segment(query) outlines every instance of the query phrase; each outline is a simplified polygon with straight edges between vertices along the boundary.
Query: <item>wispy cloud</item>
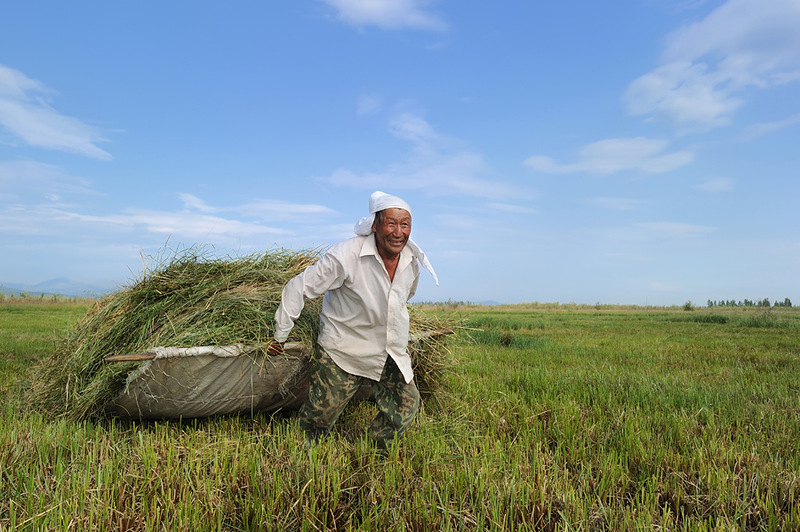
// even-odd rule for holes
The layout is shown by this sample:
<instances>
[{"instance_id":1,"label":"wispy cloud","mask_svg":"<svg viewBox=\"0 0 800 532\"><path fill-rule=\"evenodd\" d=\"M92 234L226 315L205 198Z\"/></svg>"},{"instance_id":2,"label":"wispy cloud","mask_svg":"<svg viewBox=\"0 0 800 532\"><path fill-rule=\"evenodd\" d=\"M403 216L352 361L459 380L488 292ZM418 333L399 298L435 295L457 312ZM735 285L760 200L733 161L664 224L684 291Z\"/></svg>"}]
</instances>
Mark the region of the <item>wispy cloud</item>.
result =
<instances>
[{"instance_id":1,"label":"wispy cloud","mask_svg":"<svg viewBox=\"0 0 800 532\"><path fill-rule=\"evenodd\" d=\"M731 191L734 187L734 181L730 178L712 178L696 186L695 188L702 191L710 193L718 193Z\"/></svg>"},{"instance_id":2,"label":"wispy cloud","mask_svg":"<svg viewBox=\"0 0 800 532\"><path fill-rule=\"evenodd\" d=\"M426 9L425 5L431 2L423 0L321 0L336 10L338 18L345 23L356 27L375 26L385 29L402 29L407 28L440 31L446 29L447 25L441 18Z\"/></svg>"},{"instance_id":3,"label":"wispy cloud","mask_svg":"<svg viewBox=\"0 0 800 532\"><path fill-rule=\"evenodd\" d=\"M431 142L437 140L438 136L434 131L430 124L423 118L412 113L404 112L394 117L390 122L390 132L398 138L412 142L418 148L428 148Z\"/></svg>"},{"instance_id":4,"label":"wispy cloud","mask_svg":"<svg viewBox=\"0 0 800 532\"><path fill-rule=\"evenodd\" d=\"M646 223L640 223L635 226L646 231L653 237L666 238L693 238L707 235L717 230L713 227L679 222L650 222Z\"/></svg>"},{"instance_id":5,"label":"wispy cloud","mask_svg":"<svg viewBox=\"0 0 800 532\"><path fill-rule=\"evenodd\" d=\"M91 184L88 180L70 175L58 166L34 161L0 161L0 202L11 203L37 203L43 201L52 201L61 200L64 196L95 194L100 194L92 188Z\"/></svg>"},{"instance_id":6,"label":"wispy cloud","mask_svg":"<svg viewBox=\"0 0 800 532\"><path fill-rule=\"evenodd\" d=\"M143 228L146 232L164 235L172 235L176 237L202 241L208 239L221 237L232 240L266 234L289 234L290 232L284 229L207 214L188 212L170 212L131 208L117 214L96 216L64 211L59 213L63 221L74 220L89 224L113 225L122 228Z\"/></svg>"},{"instance_id":7,"label":"wispy cloud","mask_svg":"<svg viewBox=\"0 0 800 532\"><path fill-rule=\"evenodd\" d=\"M496 202L491 202L487 204L488 208L492 210L502 212L516 214L533 214L539 212L534 208L526 206L515 204Z\"/></svg>"},{"instance_id":8,"label":"wispy cloud","mask_svg":"<svg viewBox=\"0 0 800 532\"><path fill-rule=\"evenodd\" d=\"M746 127L740 137L740 141L748 141L763 137L772 133L800 124L800 113L783 120L754 124Z\"/></svg>"},{"instance_id":9,"label":"wispy cloud","mask_svg":"<svg viewBox=\"0 0 800 532\"><path fill-rule=\"evenodd\" d=\"M483 226L480 219L464 214L440 214L435 216L441 226L445 230L467 231L471 231Z\"/></svg>"},{"instance_id":10,"label":"wispy cloud","mask_svg":"<svg viewBox=\"0 0 800 532\"><path fill-rule=\"evenodd\" d=\"M359 116L365 116L374 114L382 108L382 100L379 95L371 94L363 94L358 98L357 107L357 112Z\"/></svg>"},{"instance_id":11,"label":"wispy cloud","mask_svg":"<svg viewBox=\"0 0 800 532\"><path fill-rule=\"evenodd\" d=\"M655 69L632 82L625 93L624 101L631 114L667 118L682 130L705 130L729 124L734 114L745 102L745 89L756 87L763 89L800 80L800 4L795 0L729 0L698 22L682 27L668 36L660 64Z\"/></svg>"},{"instance_id":12,"label":"wispy cloud","mask_svg":"<svg viewBox=\"0 0 800 532\"><path fill-rule=\"evenodd\" d=\"M182 193L178 196L183 203L185 212L196 211L207 213L226 213L237 214L264 220L275 221L297 221L313 219L320 220L337 214L337 212L323 205L299 203L267 199L255 199L244 204L232 206L211 206L206 201L188 193Z\"/></svg>"},{"instance_id":13,"label":"wispy cloud","mask_svg":"<svg viewBox=\"0 0 800 532\"><path fill-rule=\"evenodd\" d=\"M356 172L342 167L323 179L333 185L367 190L384 189L419 190L433 195L456 194L493 199L531 197L530 192L504 181L495 178L493 171L485 161L482 154L459 147L460 142L440 134L422 117L415 113L403 112L392 117L389 122L389 132L396 137L410 143L411 148L404 160L387 165L386 170L375 172Z\"/></svg>"},{"instance_id":14,"label":"wispy cloud","mask_svg":"<svg viewBox=\"0 0 800 532\"><path fill-rule=\"evenodd\" d=\"M596 197L585 200L587 203L606 209L611 210L624 211L637 209L643 202L640 200L632 198L610 197Z\"/></svg>"},{"instance_id":15,"label":"wispy cloud","mask_svg":"<svg viewBox=\"0 0 800 532\"><path fill-rule=\"evenodd\" d=\"M17 171L18 176L40 176L41 190L33 196L0 203L0 234L50 239L80 234L82 239L95 239L99 242L126 241L163 242L165 237L184 242L204 242L233 247L243 241L256 241L265 235L273 240L295 237L299 228L316 227L322 224L330 230L330 222L339 213L322 205L286 202L257 198L242 204L226 206L213 205L193 194L183 193L178 196L179 202L174 210L160 210L131 207L105 214L87 213L82 198L88 194L97 194L80 181L75 181L54 168L35 165L26 172ZM4 170L7 164L0 164L0 183L10 183L9 172ZM69 200L63 200L55 194L51 195L44 194L44 190L65 190Z\"/></svg>"},{"instance_id":16,"label":"wispy cloud","mask_svg":"<svg viewBox=\"0 0 800 532\"><path fill-rule=\"evenodd\" d=\"M0 125L12 134L32 146L68 152L103 160L108 160L112 158L109 153L99 148L97 144L106 140L99 129L88 125L78 119L61 114L51 107L47 102L52 91L38 81L28 78L25 74L0 64Z\"/></svg>"},{"instance_id":17,"label":"wispy cloud","mask_svg":"<svg viewBox=\"0 0 800 532\"><path fill-rule=\"evenodd\" d=\"M316 222L328 219L338 214L335 210L319 204L309 204L263 199L257 199L237 207L234 211L270 222Z\"/></svg>"},{"instance_id":18,"label":"wispy cloud","mask_svg":"<svg viewBox=\"0 0 800 532\"><path fill-rule=\"evenodd\" d=\"M554 174L562 174L582 172L592 174L606 175L628 170L634 170L654 174L667 172L688 164L693 160L693 154L688 151L678 151L670 153L663 153L669 144L665 141L639 137L627 139L607 139L587 145L578 152L577 162L571 163L559 163L547 156L535 155L525 160L524 164L538 172Z\"/></svg>"}]
</instances>

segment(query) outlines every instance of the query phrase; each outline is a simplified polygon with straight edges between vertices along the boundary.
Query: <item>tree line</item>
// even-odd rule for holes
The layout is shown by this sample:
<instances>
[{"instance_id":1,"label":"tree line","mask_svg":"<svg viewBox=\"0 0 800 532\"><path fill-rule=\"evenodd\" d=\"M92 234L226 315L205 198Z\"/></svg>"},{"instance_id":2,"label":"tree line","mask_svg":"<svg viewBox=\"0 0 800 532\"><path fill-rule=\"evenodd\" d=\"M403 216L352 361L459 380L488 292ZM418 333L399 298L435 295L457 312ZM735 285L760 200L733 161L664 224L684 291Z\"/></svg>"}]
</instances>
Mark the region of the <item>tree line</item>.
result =
<instances>
[{"instance_id":1,"label":"tree line","mask_svg":"<svg viewBox=\"0 0 800 532\"><path fill-rule=\"evenodd\" d=\"M771 304L769 298L765 298L761 300L753 301L754 300L744 299L743 301L727 300L721 300L717 301L708 299L707 307L760 307L764 308L773 307L793 307L791 300L787 297L782 301L776 301Z\"/></svg>"}]
</instances>

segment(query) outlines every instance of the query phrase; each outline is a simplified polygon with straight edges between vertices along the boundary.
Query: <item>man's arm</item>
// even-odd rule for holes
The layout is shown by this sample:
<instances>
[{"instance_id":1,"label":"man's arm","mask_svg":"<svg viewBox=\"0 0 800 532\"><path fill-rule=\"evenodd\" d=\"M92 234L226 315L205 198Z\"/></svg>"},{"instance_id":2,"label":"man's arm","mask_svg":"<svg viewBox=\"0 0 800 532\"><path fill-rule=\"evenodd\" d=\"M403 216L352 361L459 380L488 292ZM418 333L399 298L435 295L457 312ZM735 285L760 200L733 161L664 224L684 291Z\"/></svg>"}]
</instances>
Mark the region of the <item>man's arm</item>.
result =
<instances>
[{"instance_id":1,"label":"man's arm","mask_svg":"<svg viewBox=\"0 0 800 532\"><path fill-rule=\"evenodd\" d=\"M290 334L296 320L304 308L305 298L315 298L324 294L327 290L337 288L344 282L344 270L340 262L330 254L326 254L316 263L288 282L282 292L281 302L275 314L275 329L274 340L279 343L284 343Z\"/></svg>"}]
</instances>

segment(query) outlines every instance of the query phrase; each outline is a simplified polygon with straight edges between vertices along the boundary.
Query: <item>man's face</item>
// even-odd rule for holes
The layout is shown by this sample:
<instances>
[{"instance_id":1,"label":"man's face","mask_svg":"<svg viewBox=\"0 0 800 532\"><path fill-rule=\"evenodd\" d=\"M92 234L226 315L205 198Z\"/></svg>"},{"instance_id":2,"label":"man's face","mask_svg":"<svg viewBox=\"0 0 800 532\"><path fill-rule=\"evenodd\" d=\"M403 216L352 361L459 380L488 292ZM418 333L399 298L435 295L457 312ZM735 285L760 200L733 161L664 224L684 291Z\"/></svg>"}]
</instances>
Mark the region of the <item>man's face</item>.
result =
<instances>
[{"instance_id":1,"label":"man's face","mask_svg":"<svg viewBox=\"0 0 800 532\"><path fill-rule=\"evenodd\" d=\"M399 254L407 244L411 231L411 216L409 212L403 209L395 208L390 208L383 211L379 221L374 222L372 229L375 233L378 250L382 257L393 257Z\"/></svg>"}]
</instances>

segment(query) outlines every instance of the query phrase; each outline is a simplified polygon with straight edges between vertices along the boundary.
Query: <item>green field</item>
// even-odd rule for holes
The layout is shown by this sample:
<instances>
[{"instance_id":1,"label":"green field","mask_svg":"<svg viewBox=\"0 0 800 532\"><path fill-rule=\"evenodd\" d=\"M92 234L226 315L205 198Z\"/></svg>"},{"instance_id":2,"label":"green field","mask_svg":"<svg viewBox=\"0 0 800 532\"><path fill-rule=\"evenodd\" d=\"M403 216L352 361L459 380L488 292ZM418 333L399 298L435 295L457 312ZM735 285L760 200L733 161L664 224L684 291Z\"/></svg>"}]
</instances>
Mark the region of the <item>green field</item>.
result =
<instances>
[{"instance_id":1,"label":"green field","mask_svg":"<svg viewBox=\"0 0 800 532\"><path fill-rule=\"evenodd\" d=\"M358 437L376 411L369 403L354 405L345 412L334 437L307 451L293 416L226 417L178 422L138 423L121 420L66 421L54 413L30 412L21 399L30 367L53 350L60 337L88 308L84 305L3 302L0 313L0 530L800 530L800 312L796 309L675 309L521 305L508 307L430 306L424 311L457 320L461 325L450 347L453 363L447 392L426 402L407 438L383 455Z\"/></svg>"}]
</instances>

